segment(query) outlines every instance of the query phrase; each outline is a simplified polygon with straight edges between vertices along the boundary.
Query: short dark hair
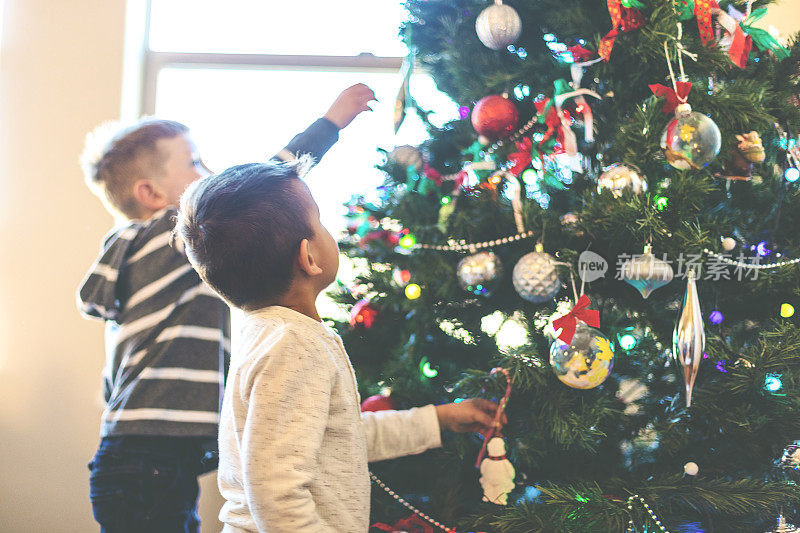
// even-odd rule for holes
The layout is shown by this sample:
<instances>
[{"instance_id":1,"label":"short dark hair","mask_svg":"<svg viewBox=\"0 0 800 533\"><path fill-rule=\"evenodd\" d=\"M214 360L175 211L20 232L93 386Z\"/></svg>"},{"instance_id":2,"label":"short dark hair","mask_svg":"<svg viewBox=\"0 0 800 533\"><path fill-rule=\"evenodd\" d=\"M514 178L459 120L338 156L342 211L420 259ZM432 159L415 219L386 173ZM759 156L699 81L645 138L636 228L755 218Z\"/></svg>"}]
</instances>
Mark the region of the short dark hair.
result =
<instances>
[{"instance_id":1,"label":"short dark hair","mask_svg":"<svg viewBox=\"0 0 800 533\"><path fill-rule=\"evenodd\" d=\"M313 233L309 213L312 208L309 195L302 192L303 182L299 179L304 173L308 162L301 160L289 163L257 163L234 166L217 175L208 176L192 184L182 196L176 229L177 236L183 240L188 258L204 281L233 305L246 310L257 309L268 305L288 290L293 277L295 255L302 240L313 238Z\"/></svg>"},{"instance_id":2,"label":"short dark hair","mask_svg":"<svg viewBox=\"0 0 800 533\"><path fill-rule=\"evenodd\" d=\"M141 208L133 195L133 185L137 180L149 177L154 173L160 172L166 159L156 146L158 140L171 138L188 133L188 128L183 124L173 121L151 118L144 118L132 125L125 127L111 123L103 124L87 135L85 148L81 160L86 182L93 191L104 196L111 208L130 218L136 218L142 215Z\"/></svg>"}]
</instances>

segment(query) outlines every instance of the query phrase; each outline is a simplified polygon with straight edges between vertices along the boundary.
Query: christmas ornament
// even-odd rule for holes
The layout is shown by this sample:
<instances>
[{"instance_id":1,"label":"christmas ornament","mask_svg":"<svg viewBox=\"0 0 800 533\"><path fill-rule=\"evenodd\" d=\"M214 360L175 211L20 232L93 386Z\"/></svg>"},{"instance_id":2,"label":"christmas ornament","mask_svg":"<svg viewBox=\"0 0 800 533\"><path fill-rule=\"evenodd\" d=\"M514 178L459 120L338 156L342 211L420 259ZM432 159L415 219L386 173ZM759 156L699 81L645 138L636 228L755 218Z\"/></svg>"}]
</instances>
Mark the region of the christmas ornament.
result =
<instances>
[{"instance_id":1,"label":"christmas ornament","mask_svg":"<svg viewBox=\"0 0 800 533\"><path fill-rule=\"evenodd\" d=\"M687 408L691 406L692 391L703 355L705 343L705 338L703 322L695 280L696 276L694 270L689 270L687 274L688 279L686 292L683 302L682 309L673 336L673 354L682 371L685 387Z\"/></svg>"},{"instance_id":2,"label":"christmas ornament","mask_svg":"<svg viewBox=\"0 0 800 533\"><path fill-rule=\"evenodd\" d=\"M614 197L621 197L625 191L630 191L637 195L647 191L647 183L643 176L640 176L637 171L630 167L622 164L613 164L604 171L597 180L597 188L598 192L605 190L611 191Z\"/></svg>"},{"instance_id":3,"label":"christmas ornament","mask_svg":"<svg viewBox=\"0 0 800 533\"><path fill-rule=\"evenodd\" d=\"M522 29L522 22L516 11L511 7L503 4L501 0L495 0L494 4L484 9L477 18L475 26L477 35L482 43L489 48L495 50L502 50L513 44L519 39Z\"/></svg>"},{"instance_id":4,"label":"christmas ornament","mask_svg":"<svg viewBox=\"0 0 800 533\"><path fill-rule=\"evenodd\" d=\"M420 150L414 146L406 145L395 147L388 155L388 159L392 162L397 164L405 168L409 167L413 167L416 171L420 171L423 167L424 163L423 156Z\"/></svg>"},{"instance_id":5,"label":"christmas ornament","mask_svg":"<svg viewBox=\"0 0 800 533\"><path fill-rule=\"evenodd\" d=\"M502 265L498 256L492 252L478 252L463 259L458 263L456 271L460 287L476 295L489 296L491 292L496 286L503 274L503 270Z\"/></svg>"},{"instance_id":6,"label":"christmas ornament","mask_svg":"<svg viewBox=\"0 0 800 533\"><path fill-rule=\"evenodd\" d=\"M361 299L352 307L350 318L350 325L353 327L362 327L368 329L373 326L378 316L378 311L376 307L370 303L369 299Z\"/></svg>"},{"instance_id":7,"label":"christmas ornament","mask_svg":"<svg viewBox=\"0 0 800 533\"><path fill-rule=\"evenodd\" d=\"M569 312L553 319L552 324L553 330L558 332L557 337L567 344L573 343L572 342L578 323L582 323L594 327L599 327L599 312L588 308L591 303L589 297L583 293Z\"/></svg>"},{"instance_id":8,"label":"christmas ornament","mask_svg":"<svg viewBox=\"0 0 800 533\"><path fill-rule=\"evenodd\" d=\"M597 329L590 327L582 321L578 321L571 343L565 343L559 338L552 343L550 353L550 363L552 369L560 381L571 387L579 389L591 389L603 383L609 375L613 366L613 360L614 354L609 340Z\"/></svg>"},{"instance_id":9,"label":"christmas ornament","mask_svg":"<svg viewBox=\"0 0 800 533\"><path fill-rule=\"evenodd\" d=\"M683 103L676 107L675 118L670 121L662 133L661 146L670 165L680 170L686 170L690 168L701 169L715 159L721 148L721 133L714 121L705 115L692 111L689 104Z\"/></svg>"},{"instance_id":10,"label":"christmas ornament","mask_svg":"<svg viewBox=\"0 0 800 533\"><path fill-rule=\"evenodd\" d=\"M724 250L730 252L735 248L737 243L735 239L731 237L721 237L721 245Z\"/></svg>"},{"instance_id":11,"label":"christmas ornament","mask_svg":"<svg viewBox=\"0 0 800 533\"><path fill-rule=\"evenodd\" d=\"M414 58L413 54L409 54L404 60L401 69L402 76L403 80L395 101L394 114L393 119L394 133L397 134L406 116L406 108L413 104L413 100L410 95L409 90L410 79L413 68L413 64Z\"/></svg>"},{"instance_id":12,"label":"christmas ornament","mask_svg":"<svg viewBox=\"0 0 800 533\"><path fill-rule=\"evenodd\" d=\"M791 533L800 532L800 529L793 525L787 522L785 517L782 514L778 516L776 528L768 531L765 533Z\"/></svg>"},{"instance_id":13,"label":"christmas ornament","mask_svg":"<svg viewBox=\"0 0 800 533\"><path fill-rule=\"evenodd\" d=\"M543 303L555 297L560 290L561 282L558 275L555 258L543 251L542 243L537 243L534 251L523 256L516 264L513 270L512 280L515 289L522 298L534 303Z\"/></svg>"},{"instance_id":14,"label":"christmas ornament","mask_svg":"<svg viewBox=\"0 0 800 533\"><path fill-rule=\"evenodd\" d=\"M620 274L623 280L638 290L644 299L648 298L653 291L669 283L674 278L674 272L672 266L667 262L657 258L652 253L652 246L646 245L642 255L635 255L629 260L622 265Z\"/></svg>"},{"instance_id":15,"label":"christmas ornament","mask_svg":"<svg viewBox=\"0 0 800 533\"><path fill-rule=\"evenodd\" d=\"M737 141L731 148L731 156L725 168L724 177L733 180L748 181L752 178L753 164L763 162L765 158L765 151L761 140L757 132L751 130L751 132L735 136Z\"/></svg>"},{"instance_id":16,"label":"christmas ornament","mask_svg":"<svg viewBox=\"0 0 800 533\"><path fill-rule=\"evenodd\" d=\"M509 135L513 133L519 122L519 113L514 103L502 96L498 95L491 95L485 97L478 101L472 111L471 120L473 127L478 134L486 137L491 140L495 140L501 137Z\"/></svg>"},{"instance_id":17,"label":"christmas ornament","mask_svg":"<svg viewBox=\"0 0 800 533\"><path fill-rule=\"evenodd\" d=\"M373 412L387 410L397 410L397 403L392 399L390 394L378 394L369 397L364 400L361 405L361 411L364 412L368 411Z\"/></svg>"},{"instance_id":18,"label":"christmas ornament","mask_svg":"<svg viewBox=\"0 0 800 533\"><path fill-rule=\"evenodd\" d=\"M506 457L506 448L504 439L496 435L487 442L487 455L480 464L480 470L481 476L479 480L484 492L483 501L501 505L507 505L507 496L514 488L515 469L511 463Z\"/></svg>"},{"instance_id":19,"label":"christmas ornament","mask_svg":"<svg viewBox=\"0 0 800 533\"><path fill-rule=\"evenodd\" d=\"M699 468L697 464L693 462L689 462L684 465L684 470L685 474L692 476L696 476L699 472Z\"/></svg>"}]
</instances>

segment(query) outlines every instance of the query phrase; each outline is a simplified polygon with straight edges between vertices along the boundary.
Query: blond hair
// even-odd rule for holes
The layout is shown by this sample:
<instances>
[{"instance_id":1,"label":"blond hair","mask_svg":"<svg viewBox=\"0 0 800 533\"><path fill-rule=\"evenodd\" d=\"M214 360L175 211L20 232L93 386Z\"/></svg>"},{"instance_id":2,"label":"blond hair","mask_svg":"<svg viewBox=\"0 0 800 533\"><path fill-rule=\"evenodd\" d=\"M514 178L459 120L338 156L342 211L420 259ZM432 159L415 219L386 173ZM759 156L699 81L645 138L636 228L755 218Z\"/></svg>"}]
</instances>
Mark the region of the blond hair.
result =
<instances>
[{"instance_id":1,"label":"blond hair","mask_svg":"<svg viewBox=\"0 0 800 533\"><path fill-rule=\"evenodd\" d=\"M86 182L92 191L103 199L107 208L130 219L138 218L142 213L141 207L133 194L133 186L135 182L161 172L164 162L164 156L157 148L157 140L171 138L187 133L188 129L185 125L172 121L150 118L145 118L132 125L124 126L118 123L104 123L86 136L86 145L81 157L81 164Z\"/></svg>"}]
</instances>

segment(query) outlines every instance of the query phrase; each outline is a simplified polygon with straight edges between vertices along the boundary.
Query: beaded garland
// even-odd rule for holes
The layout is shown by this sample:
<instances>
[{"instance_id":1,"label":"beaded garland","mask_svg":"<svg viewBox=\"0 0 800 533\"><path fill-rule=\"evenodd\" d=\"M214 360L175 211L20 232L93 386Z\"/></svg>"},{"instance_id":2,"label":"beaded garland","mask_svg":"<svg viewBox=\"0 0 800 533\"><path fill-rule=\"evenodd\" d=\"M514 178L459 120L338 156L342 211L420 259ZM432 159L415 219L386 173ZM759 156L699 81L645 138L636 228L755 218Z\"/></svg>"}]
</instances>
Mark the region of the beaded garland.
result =
<instances>
[{"instance_id":1,"label":"beaded garland","mask_svg":"<svg viewBox=\"0 0 800 533\"><path fill-rule=\"evenodd\" d=\"M655 523L663 533L669 533L644 499L635 493L627 499L627 509L632 512L634 503L638 500ZM633 519L631 518L628 523L628 532L634 532L635 525Z\"/></svg>"},{"instance_id":2,"label":"beaded garland","mask_svg":"<svg viewBox=\"0 0 800 533\"><path fill-rule=\"evenodd\" d=\"M377 484L386 492L402 505L423 519L442 530L448 533L457 533L455 529L444 525L422 512L407 501L389 487L370 471L369 473L371 480Z\"/></svg>"},{"instance_id":3,"label":"beaded garland","mask_svg":"<svg viewBox=\"0 0 800 533\"><path fill-rule=\"evenodd\" d=\"M728 265L755 270L760 270L776 268L793 265L800 263L800 258L796 258L791 260L765 264L758 264L746 263L739 261L735 261L724 256L716 253L704 247L703 252L707 255L714 258L719 261Z\"/></svg>"}]
</instances>

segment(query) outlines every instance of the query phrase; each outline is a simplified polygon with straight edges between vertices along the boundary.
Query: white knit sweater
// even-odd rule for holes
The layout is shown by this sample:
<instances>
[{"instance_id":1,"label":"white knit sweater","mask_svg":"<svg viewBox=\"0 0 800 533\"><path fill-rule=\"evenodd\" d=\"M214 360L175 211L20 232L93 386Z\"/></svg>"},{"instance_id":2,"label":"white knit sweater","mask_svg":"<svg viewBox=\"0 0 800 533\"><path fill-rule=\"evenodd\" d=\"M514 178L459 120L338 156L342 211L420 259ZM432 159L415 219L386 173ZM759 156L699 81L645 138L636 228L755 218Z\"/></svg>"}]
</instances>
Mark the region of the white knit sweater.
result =
<instances>
[{"instance_id":1,"label":"white knit sweater","mask_svg":"<svg viewBox=\"0 0 800 533\"><path fill-rule=\"evenodd\" d=\"M360 413L360 400L352 367L339 336L322 324L293 310L275 306L248 313L233 352L223 403L219 433L220 457L218 480L221 493L226 500L219 515L226 533L252 531L275 533L337 532L358 533L368 531L370 494L367 463L421 452L441 445L439 425L434 406L402 411Z\"/></svg>"}]
</instances>

